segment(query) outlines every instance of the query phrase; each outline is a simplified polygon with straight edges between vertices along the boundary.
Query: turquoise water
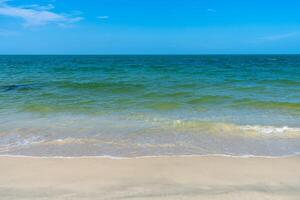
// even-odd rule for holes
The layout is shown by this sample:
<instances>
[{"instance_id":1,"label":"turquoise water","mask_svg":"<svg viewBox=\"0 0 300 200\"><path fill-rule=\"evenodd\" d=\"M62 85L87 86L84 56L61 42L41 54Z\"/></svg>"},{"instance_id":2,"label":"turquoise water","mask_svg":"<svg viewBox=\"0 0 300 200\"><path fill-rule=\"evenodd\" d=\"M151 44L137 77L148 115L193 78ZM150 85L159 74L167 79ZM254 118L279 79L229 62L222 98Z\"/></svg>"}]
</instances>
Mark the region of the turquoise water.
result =
<instances>
[{"instance_id":1,"label":"turquoise water","mask_svg":"<svg viewBox=\"0 0 300 200\"><path fill-rule=\"evenodd\" d=\"M300 153L300 56L295 55L277 56L212 56L0 56L0 154L42 155L105 155L120 156L204 154L255 155L287 155Z\"/></svg>"}]
</instances>

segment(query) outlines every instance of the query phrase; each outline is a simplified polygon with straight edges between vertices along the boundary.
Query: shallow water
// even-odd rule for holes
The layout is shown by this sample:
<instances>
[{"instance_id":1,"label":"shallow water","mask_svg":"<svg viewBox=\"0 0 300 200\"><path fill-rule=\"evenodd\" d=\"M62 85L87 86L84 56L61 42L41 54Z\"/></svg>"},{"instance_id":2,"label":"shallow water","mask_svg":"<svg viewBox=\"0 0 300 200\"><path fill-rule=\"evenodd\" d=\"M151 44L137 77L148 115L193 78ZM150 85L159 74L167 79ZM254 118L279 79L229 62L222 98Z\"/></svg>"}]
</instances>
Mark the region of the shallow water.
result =
<instances>
[{"instance_id":1,"label":"shallow water","mask_svg":"<svg viewBox=\"0 0 300 200\"><path fill-rule=\"evenodd\" d=\"M210 56L0 56L0 154L59 156L71 156L100 155L123 156L212 154L276 156L298 154L300 150L300 56L215 56Z\"/></svg>"}]
</instances>

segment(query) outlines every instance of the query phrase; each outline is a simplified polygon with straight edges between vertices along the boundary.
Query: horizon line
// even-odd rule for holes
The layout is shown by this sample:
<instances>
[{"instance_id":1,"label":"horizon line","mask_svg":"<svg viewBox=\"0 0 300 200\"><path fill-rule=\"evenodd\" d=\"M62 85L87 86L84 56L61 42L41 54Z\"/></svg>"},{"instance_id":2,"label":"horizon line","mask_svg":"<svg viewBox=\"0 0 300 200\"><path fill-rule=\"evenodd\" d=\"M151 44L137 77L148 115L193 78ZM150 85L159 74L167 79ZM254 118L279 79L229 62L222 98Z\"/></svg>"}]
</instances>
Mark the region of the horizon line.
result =
<instances>
[{"instance_id":1,"label":"horizon line","mask_svg":"<svg viewBox=\"0 0 300 200\"><path fill-rule=\"evenodd\" d=\"M258 56L271 55L269 56L275 55L273 56L288 55L300 55L300 53L213 53L193 54L78 54L74 53L76 54L0 54L0 56L236 56L242 55L246 56L248 55Z\"/></svg>"}]
</instances>

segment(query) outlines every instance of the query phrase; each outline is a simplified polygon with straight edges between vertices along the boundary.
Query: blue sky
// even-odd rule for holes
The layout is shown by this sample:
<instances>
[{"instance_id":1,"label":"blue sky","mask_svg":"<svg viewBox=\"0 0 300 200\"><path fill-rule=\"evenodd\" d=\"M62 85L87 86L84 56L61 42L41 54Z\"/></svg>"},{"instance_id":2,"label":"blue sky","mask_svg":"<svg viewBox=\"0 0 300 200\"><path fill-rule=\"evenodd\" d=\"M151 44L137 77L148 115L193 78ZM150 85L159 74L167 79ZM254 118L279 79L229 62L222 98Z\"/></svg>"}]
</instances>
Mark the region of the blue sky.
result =
<instances>
[{"instance_id":1,"label":"blue sky","mask_svg":"<svg viewBox=\"0 0 300 200\"><path fill-rule=\"evenodd\" d=\"M0 0L0 54L219 54L300 53L300 0L295 0L246 0L137 0L95 0L91 1L83 0Z\"/></svg>"}]
</instances>

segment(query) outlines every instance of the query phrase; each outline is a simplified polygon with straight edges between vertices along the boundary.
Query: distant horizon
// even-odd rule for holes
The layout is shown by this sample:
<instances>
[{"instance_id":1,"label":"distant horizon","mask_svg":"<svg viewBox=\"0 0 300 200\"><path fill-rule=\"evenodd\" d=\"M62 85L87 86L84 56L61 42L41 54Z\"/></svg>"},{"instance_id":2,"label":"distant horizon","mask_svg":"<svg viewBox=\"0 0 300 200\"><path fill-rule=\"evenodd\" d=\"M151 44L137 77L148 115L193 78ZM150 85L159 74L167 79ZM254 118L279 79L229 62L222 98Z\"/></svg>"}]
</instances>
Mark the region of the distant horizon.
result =
<instances>
[{"instance_id":1,"label":"distant horizon","mask_svg":"<svg viewBox=\"0 0 300 200\"><path fill-rule=\"evenodd\" d=\"M300 53L279 53L277 54L0 54L0 56L300 56Z\"/></svg>"}]
</instances>

